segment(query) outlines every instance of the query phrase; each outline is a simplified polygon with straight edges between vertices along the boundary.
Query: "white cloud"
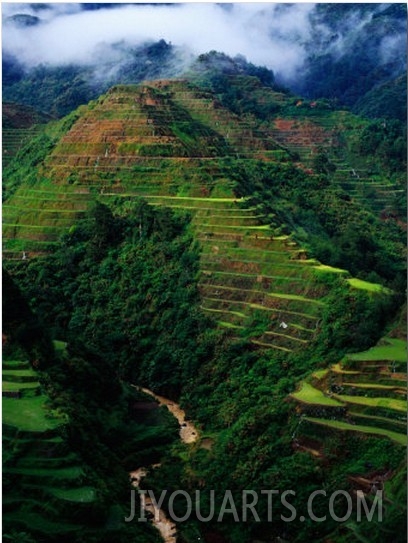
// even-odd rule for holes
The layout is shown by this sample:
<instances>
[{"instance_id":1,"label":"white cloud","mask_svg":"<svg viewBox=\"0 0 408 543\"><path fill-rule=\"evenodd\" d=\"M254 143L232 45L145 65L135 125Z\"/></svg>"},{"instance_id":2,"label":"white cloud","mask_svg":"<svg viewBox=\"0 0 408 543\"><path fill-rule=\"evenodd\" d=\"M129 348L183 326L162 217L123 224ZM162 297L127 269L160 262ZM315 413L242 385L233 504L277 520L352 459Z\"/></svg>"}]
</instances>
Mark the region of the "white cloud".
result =
<instances>
[{"instance_id":1,"label":"white cloud","mask_svg":"<svg viewBox=\"0 0 408 543\"><path fill-rule=\"evenodd\" d=\"M177 46L188 48L194 54L217 50L233 56L242 54L253 63L263 65L288 76L302 64L304 55L303 42L309 35L309 26L308 16L315 4L284 4L246 2L237 4L189 3L170 5L138 5L132 4L94 11L81 11L79 4L48 4L49 9L34 10L32 4L3 4L3 18L16 13L25 13L38 16L44 21L40 25L22 28L9 24L3 24L3 49L13 53L28 66L44 63L52 64L73 63L89 64L100 61L100 50L109 51L108 45L124 41L132 45L138 45L146 41L163 39Z\"/></svg>"},{"instance_id":2,"label":"white cloud","mask_svg":"<svg viewBox=\"0 0 408 543\"><path fill-rule=\"evenodd\" d=\"M313 28L310 18L317 4L309 3L238 2L220 4L208 2L145 5L141 4L119 4L111 9L104 7L98 10L84 11L80 3L26 4L2 3L3 21L3 51L12 53L27 66L42 64L58 65L74 63L93 65L103 74L104 59L110 63L110 69L120 61L117 44L139 45L163 39L177 47L180 59L214 50L233 56L240 54L255 64L267 66L285 80L292 80L304 66L307 52L312 47L315 53L331 53L336 59L353 47L353 42L364 30L364 26L372 15L353 10L341 19L341 28L334 32L323 23L315 21ZM402 31L384 40L379 55L379 61L386 61L404 45L407 35ZM7 17L17 13L24 13L40 17L42 23L36 26L23 27L7 22Z\"/></svg>"}]
</instances>

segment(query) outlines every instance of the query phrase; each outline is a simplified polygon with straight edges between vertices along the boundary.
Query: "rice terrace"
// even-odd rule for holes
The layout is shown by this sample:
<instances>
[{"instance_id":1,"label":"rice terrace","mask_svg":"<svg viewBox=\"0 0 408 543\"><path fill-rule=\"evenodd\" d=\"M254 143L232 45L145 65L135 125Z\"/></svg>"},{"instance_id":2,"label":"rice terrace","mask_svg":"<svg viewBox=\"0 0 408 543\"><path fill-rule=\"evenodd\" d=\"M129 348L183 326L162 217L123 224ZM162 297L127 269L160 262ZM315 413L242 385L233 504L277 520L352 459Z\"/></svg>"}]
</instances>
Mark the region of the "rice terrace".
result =
<instances>
[{"instance_id":1,"label":"rice terrace","mask_svg":"<svg viewBox=\"0 0 408 543\"><path fill-rule=\"evenodd\" d=\"M30 543L195 543L300 543L405 542L406 534L407 359L406 355L406 6L402 4L23 4L9 3L3 7L3 540Z\"/></svg>"}]
</instances>

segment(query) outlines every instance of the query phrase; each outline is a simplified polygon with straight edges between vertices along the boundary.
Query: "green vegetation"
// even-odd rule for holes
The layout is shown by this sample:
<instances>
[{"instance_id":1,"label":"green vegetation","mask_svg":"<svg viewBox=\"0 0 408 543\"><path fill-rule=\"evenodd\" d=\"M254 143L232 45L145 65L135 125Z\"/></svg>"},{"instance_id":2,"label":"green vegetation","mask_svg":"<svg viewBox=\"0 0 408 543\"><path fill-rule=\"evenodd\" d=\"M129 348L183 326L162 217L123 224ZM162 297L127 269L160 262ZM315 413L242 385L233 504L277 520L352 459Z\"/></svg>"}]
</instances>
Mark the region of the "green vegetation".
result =
<instances>
[{"instance_id":1,"label":"green vegetation","mask_svg":"<svg viewBox=\"0 0 408 543\"><path fill-rule=\"evenodd\" d=\"M22 399L17 402L13 399L4 398L2 403L3 413L3 420L6 425L13 426L21 430L25 431L42 432L56 428L61 422L57 419L48 418L45 409L45 401L43 397Z\"/></svg>"},{"instance_id":2,"label":"green vegetation","mask_svg":"<svg viewBox=\"0 0 408 543\"><path fill-rule=\"evenodd\" d=\"M3 381L2 386L2 390L5 391L15 391L31 389L38 389L39 386L37 382L27 382L23 383L19 382L13 382Z\"/></svg>"},{"instance_id":3,"label":"green vegetation","mask_svg":"<svg viewBox=\"0 0 408 543\"><path fill-rule=\"evenodd\" d=\"M249 204L255 206L271 219L270 223L272 227L282 229L282 225L286 225L286 233L293 233L295 239L309 247L312 254L322 262L335 268L346 269L352 274L365 281L380 283L386 282L400 290L403 283L401 262L398 256L401 252L404 236L389 225L384 225L369 212L354 204L343 191L333 185L326 176L311 176L307 175L291 165L247 161L226 163L231 178L236 180L238 194L249 198ZM375 287L353 279L351 284L356 287L379 291L381 287ZM389 229L389 235L384 234Z\"/></svg>"},{"instance_id":4,"label":"green vegetation","mask_svg":"<svg viewBox=\"0 0 408 543\"><path fill-rule=\"evenodd\" d=\"M382 343L364 352L350 354L347 358L350 360L362 361L377 360L386 360L404 362L407 360L406 343L405 341L393 338L386 338Z\"/></svg>"},{"instance_id":5,"label":"green vegetation","mask_svg":"<svg viewBox=\"0 0 408 543\"><path fill-rule=\"evenodd\" d=\"M87 503L95 501L95 490L90 487L83 487L79 489L59 489L55 488L50 492L55 496L64 500L71 501L79 503Z\"/></svg>"},{"instance_id":6,"label":"green vegetation","mask_svg":"<svg viewBox=\"0 0 408 543\"><path fill-rule=\"evenodd\" d=\"M360 279L354 278L350 278L346 281L353 287L358 289L362 289L371 292L380 292L384 291L384 287L381 286L383 285L368 282Z\"/></svg>"},{"instance_id":7,"label":"green vegetation","mask_svg":"<svg viewBox=\"0 0 408 543\"><path fill-rule=\"evenodd\" d=\"M326 396L319 390L313 387L306 382L302 382L300 390L290 395L297 400L305 403L321 405L326 406L333 406L340 407L344 405L344 404L337 400Z\"/></svg>"},{"instance_id":8,"label":"green vegetation","mask_svg":"<svg viewBox=\"0 0 408 543\"><path fill-rule=\"evenodd\" d=\"M198 74L199 87L185 80L156 82L130 87L119 86L70 117L45 128L46 152L33 139L20 166L13 161L6 172L4 301L5 327L4 405L6 498L5 535L10 539L15 531L26 531L34 540L51 543L57 538L72 543L156 541L158 537L150 523L124 524L130 489L128 473L139 467L160 463L142 483L153 489L213 490L222 496L227 488L238 498L243 488L297 489L294 505L301 509L314 489L355 491L353 478L385 477L387 484L400 477L405 439L404 358L403 323L392 337L384 336L400 309L405 284L404 233L397 220L381 218L369 206L370 198L354 198L340 185L363 155L353 156L348 145L369 127L368 122L320 103L314 108L280 92L264 71L260 74L216 77L208 83ZM277 506L274 524L250 521L243 526L228 519L208 524L208 531L235 543L283 538L294 543L310 539L345 543L354 523L286 524L279 516L288 512ZM158 408L132 385L145 386L178 402L212 444L186 446L178 442L178 424L166 409ZM177 527L181 541L206 537L207 527L193 519ZM212 53L200 61L202 65L223 59ZM388 522L400 526L401 511ZM209 511L206 498L202 498L203 514ZM381 541L381 531L371 539Z\"/></svg>"},{"instance_id":9,"label":"green vegetation","mask_svg":"<svg viewBox=\"0 0 408 543\"><path fill-rule=\"evenodd\" d=\"M311 38L318 44L317 51L314 47L307 61L307 68L305 76L300 78L296 85L298 92L313 98L334 97L338 103L354 107L360 112L368 94L368 101L373 101L372 92L377 98L368 110L372 115L382 118L388 115L393 116L404 111L404 106L397 107L404 100L403 95L397 98L397 104L393 103L393 95L388 97L377 89L405 71L406 67L402 60L402 48L395 49L391 62L379 63L379 47L390 31L394 33L405 32L406 26L406 6L402 4L392 5L381 11L371 12L370 4L319 4L313 19L329 29L326 36L322 37L317 25ZM347 54L338 55L336 45L333 46L333 38L338 32L342 32L349 18L360 21L362 26L352 28L347 34ZM403 86L398 88L403 91ZM395 70L397 64L399 69Z\"/></svg>"},{"instance_id":10,"label":"green vegetation","mask_svg":"<svg viewBox=\"0 0 408 543\"><path fill-rule=\"evenodd\" d=\"M387 437L394 441L403 446L407 446L407 437L401 434L380 428L376 428L367 426L349 424L342 421L337 421L318 419L310 417L306 417L305 420L331 428L342 430L358 432L372 434L382 435Z\"/></svg>"},{"instance_id":11,"label":"green vegetation","mask_svg":"<svg viewBox=\"0 0 408 543\"><path fill-rule=\"evenodd\" d=\"M3 184L3 200L9 198L17 189L23 179L25 188L35 183L41 174L40 166L48 155L52 150L61 136L68 130L79 116L81 110L72 113L59 123L52 123L39 129L37 134L35 131L25 144L22 144L10 163L6 165L3 173L4 177L7 181Z\"/></svg>"},{"instance_id":12,"label":"green vegetation","mask_svg":"<svg viewBox=\"0 0 408 543\"><path fill-rule=\"evenodd\" d=\"M98 409L90 385L95 376L89 373L90 365L69 353L65 341L55 341L55 353L49 339L27 306L23 297L5 271L3 277L8 287L3 300L5 343L4 349L3 394L14 394L3 399L3 489L5 496L3 503L3 527L5 539L15 540L17 531L25 531L32 539L51 543L58 534L60 540L76 542L102 540L105 536L107 518L113 523L108 535L118 541L157 541L153 528L129 527L123 522L128 506L128 470L149 459L159 458L165 449L176 437L176 428L170 415L148 410L139 421L129 409L130 402L137 402L135 394L123 389L114 373L104 376L107 380L105 390L100 387L100 381L96 380L97 391L102 394ZM113 403L104 411L100 408L110 398ZM40 374L33 370L32 365L44 369ZM120 448L111 445L121 443ZM38 378L42 381L41 390Z\"/></svg>"},{"instance_id":13,"label":"green vegetation","mask_svg":"<svg viewBox=\"0 0 408 543\"><path fill-rule=\"evenodd\" d=\"M354 111L360 115L372 118L386 118L397 119L405 124L406 114L406 102L405 98L407 95L407 77L404 75L376 87L370 91L362 98L358 100L354 107Z\"/></svg>"},{"instance_id":14,"label":"green vegetation","mask_svg":"<svg viewBox=\"0 0 408 543\"><path fill-rule=\"evenodd\" d=\"M354 404L358 404L373 407L377 407L384 408L401 411L401 412L406 413L407 405L406 401L399 400L387 398L376 398L357 396L350 396L341 394L343 395L335 395L335 397L342 401Z\"/></svg>"}]
</instances>

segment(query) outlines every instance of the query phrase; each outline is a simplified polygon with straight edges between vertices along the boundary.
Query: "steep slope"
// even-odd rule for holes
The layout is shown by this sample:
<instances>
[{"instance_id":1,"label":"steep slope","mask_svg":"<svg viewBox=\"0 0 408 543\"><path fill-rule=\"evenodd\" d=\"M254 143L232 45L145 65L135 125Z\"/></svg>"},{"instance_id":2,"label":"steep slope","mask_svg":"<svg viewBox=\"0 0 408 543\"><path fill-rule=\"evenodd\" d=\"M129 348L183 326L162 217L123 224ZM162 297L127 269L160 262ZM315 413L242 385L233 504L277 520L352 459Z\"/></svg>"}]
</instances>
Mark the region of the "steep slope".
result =
<instances>
[{"instance_id":1,"label":"steep slope","mask_svg":"<svg viewBox=\"0 0 408 543\"><path fill-rule=\"evenodd\" d=\"M382 102L378 114L379 120L373 121L358 117L343 109L339 109L336 100L309 100L273 90L265 86L255 77L220 74L216 71L211 75L194 75L198 84L212 90L223 105L239 115L256 122L268 136L276 140L295 162L309 172L324 173L335 184L361 205L377 213L397 215L399 219L405 220L406 212L404 205L406 170L406 128L404 123L387 118L387 109ZM202 62L212 62L210 54ZM362 101L361 106L370 104Z\"/></svg>"},{"instance_id":2,"label":"steep slope","mask_svg":"<svg viewBox=\"0 0 408 543\"><path fill-rule=\"evenodd\" d=\"M38 377L27 361L5 360L3 366L3 443L6 454L3 465L5 499L3 513L5 532L12 528L28 529L42 535L47 534L56 537L67 537L70 533L82 531L84 517L91 515L96 501L96 489L90 486L78 456L74 454L61 436L66 419L62 413L53 412L49 405L49 399L45 393L40 391ZM25 514L21 515L22 498L24 506Z\"/></svg>"},{"instance_id":3,"label":"steep slope","mask_svg":"<svg viewBox=\"0 0 408 543\"><path fill-rule=\"evenodd\" d=\"M41 326L37 316L33 314L24 298L7 272L3 272L3 342L2 395L3 485L3 529L8 538L13 530L29 531L40 537L71 537L83 529L82 519L92 516L98 500L96 490L85 472L85 465L70 446L66 437L67 413L62 409L57 409L51 405L51 399L40 379L39 369L43 370L55 360L56 354L46 332Z\"/></svg>"},{"instance_id":4,"label":"steep slope","mask_svg":"<svg viewBox=\"0 0 408 543\"><path fill-rule=\"evenodd\" d=\"M4 102L2 106L2 161L3 167L7 166L13 158L28 140L39 133L40 129L40 125L47 123L51 120L51 116L40 113L30 107L12 103Z\"/></svg>"},{"instance_id":5,"label":"steep slope","mask_svg":"<svg viewBox=\"0 0 408 543\"><path fill-rule=\"evenodd\" d=\"M67 383L84 403L71 405L74 415L85 406L98 421L100 407L106 406L102 427L106 445L122 424L130 431L127 408L110 417L112 408L120 406L118 396L106 399L121 379L145 382L157 392L176 398L180 393L182 406L203 428L211 446L184 451L172 450L157 474L157 488L236 488L290 488L300 490L299 473L304 479L303 493L317 486L338 489L336 465L322 471L307 454L295 454L298 449L324 460L324 451L343 447L342 469L358 456L357 444L369 459L384 445L393 455L392 468L403 455L402 410L406 406L402 374L396 380L389 363L361 370L347 367L353 356L342 357L352 344L362 349L376 341L393 310L391 292L378 284L351 277L347 270L321 265L297 242L281 216L311 211L305 194L320 208L329 207L331 226L342 228L358 214L366 217L370 230L376 219L341 191L333 191L327 172L319 175L317 166L330 169L331 156L342 148L338 121L361 122L352 116L294 100L264 88L252 79L245 78L238 83L256 98L252 105L279 106L274 118L228 108L213 93L183 80L151 82L135 87L118 87L80 111L62 128L46 127L58 135L29 178L24 178L4 206L7 263L38 312L50 324L58 319L59 329L76 337L80 360L70 356L54 372L65 394ZM285 526L280 521L273 536L302 542L309 525ZM103 456L91 430L94 418L82 431L88 455ZM169 244L170 233L182 225L186 230L183 245L194 248L194 255L180 251L180 239ZM231 542L249 540L238 525L231 529L232 521L222 531ZM127 464L135 459L129 447L128 434L121 430L113 448L124 446ZM197 308L200 303L206 314L213 316L228 334L218 334ZM250 527L252 540L270 538L270 523L260 535L257 526ZM380 230L398 260L400 246ZM301 378L305 380L290 401L284 401ZM136 456L142 456L145 436L142 429ZM17 367L6 372L14 389ZM328 367L307 380L305 376L316 367ZM200 274L193 238L200 243ZM251 340L250 345L229 341L229 337ZM328 379L338 388L327 395ZM383 246L378 253L386 263L388 254ZM162 245L147 240L149 230ZM320 429L322 439L309 440ZM197 278L202 299L195 295ZM269 191L270 205L261 195ZM297 407L304 416L299 419L294 412ZM294 437L304 439L297 448ZM174 217L163 207L174 209ZM142 196L151 206L137 200Z\"/></svg>"},{"instance_id":6,"label":"steep slope","mask_svg":"<svg viewBox=\"0 0 408 543\"><path fill-rule=\"evenodd\" d=\"M377 346L365 352L347 355L341 363L335 364L328 369L314 372L311 376L310 382L304 381L292 396L299 404L298 411L302 413L303 423L297 434L307 433L306 427L317 424L333 429L384 436L402 445L406 445L406 397L407 397L405 364L406 360L406 342L393 338L384 338ZM310 435L316 435L316 430L310 429Z\"/></svg>"},{"instance_id":7,"label":"steep slope","mask_svg":"<svg viewBox=\"0 0 408 543\"><path fill-rule=\"evenodd\" d=\"M75 115L77 119L59 140L40 166L36 181L30 185L24 183L4 205L4 225L5 257L20 260L50 250L84 212L95 198L114 206L115 199L142 197L153 205L163 205L191 213L195 234L202 247L200 288L203 296L202 308L237 336L245 336L258 346L286 351L303 348L316 334L327 288L318 277L329 274L347 277L347 271L322 267L317 261L308 258L306 253L290 236L281 234L271 223L272 215L266 216L244 198L237 196L236 181L228 177L224 163L236 160L287 163L293 155L301 168L307 169L314 155L323 148L336 150L340 147L336 112L328 115L323 107L293 106L279 93L263 88L255 78L238 77L233 79L234 85L253 90L258 101L276 102L296 112L295 116L260 122L255 115L239 115L223 107L214 95L185 80L149 82L139 86L118 86Z\"/></svg>"},{"instance_id":8,"label":"steep slope","mask_svg":"<svg viewBox=\"0 0 408 543\"><path fill-rule=\"evenodd\" d=\"M404 505L406 501L406 485L400 482L406 478L406 459L403 454L407 444L407 421L406 414L407 404L406 341L391 334L382 338L377 345L366 351L347 355L341 362L324 369L313 372L307 380L303 381L291 397L296 403L292 439L292 446L298 457L307 454L322 469L325 465L335 472L334 459L338 469L336 483L346 485L352 497L363 496L373 505L373 496L379 491L383 497L383 518L368 526L345 523L345 530L335 526L332 537L345 543L365 539L375 526L381 538L390 528L399 534L398 525L403 532L406 524Z\"/></svg>"},{"instance_id":9,"label":"steep slope","mask_svg":"<svg viewBox=\"0 0 408 543\"><path fill-rule=\"evenodd\" d=\"M277 119L272 133L274 137L289 149L297 153L302 163L315 170L327 171L334 182L356 201L379 214L391 210L397 197L403 196L403 174L401 170L397 175L392 175L388 172L381 172L381 165L376 163L375 154L363 157L358 151L360 146L360 140L369 126L368 122L346 112L329 113L323 116L313 112L314 103L302 103L299 107L299 115ZM310 110L305 112L306 108Z\"/></svg>"},{"instance_id":10,"label":"steep slope","mask_svg":"<svg viewBox=\"0 0 408 543\"><path fill-rule=\"evenodd\" d=\"M4 206L5 256L20 260L50 249L84 211L94 198L114 205L115 198L143 197L153 205L162 205L191 212L195 234L202 247L200 286L203 298L203 308L234 334L250 338L256 345L287 351L304 347L315 335L327 288L317 280L318 274L340 273L307 258L305 252L288 235L278 235L266 218L234 193L234 183L225 176L222 159L288 160L289 155L267 130L260 128L253 117L239 116L222 107L212 95L183 80L146 83L137 87L116 87L88 107L57 144L41 166L39 180L30 187L23 184ZM308 132L308 140L319 145L327 133L320 126Z\"/></svg>"},{"instance_id":11,"label":"steep slope","mask_svg":"<svg viewBox=\"0 0 408 543\"><path fill-rule=\"evenodd\" d=\"M103 403L92 398L92 363L74 355L64 341L50 342L47 332L37 314L30 309L25 297L6 271L4 271L3 324L2 414L3 528L4 540L51 543L56 541L78 543L86 541L153 542L159 540L151 526L126 524L123 519L127 508L128 470L122 463L138 462L138 458L156 458L178 436L171 417L159 412L137 393L124 388L112 376L102 375L100 363L93 381L99 381L94 390L101 391L105 379L107 389L102 392ZM114 447L103 444L107 434L113 436L121 424L128 436L113 437ZM115 389L119 392L105 414L100 411L109 400L109 394ZM114 427L106 429L114 419Z\"/></svg>"}]
</instances>

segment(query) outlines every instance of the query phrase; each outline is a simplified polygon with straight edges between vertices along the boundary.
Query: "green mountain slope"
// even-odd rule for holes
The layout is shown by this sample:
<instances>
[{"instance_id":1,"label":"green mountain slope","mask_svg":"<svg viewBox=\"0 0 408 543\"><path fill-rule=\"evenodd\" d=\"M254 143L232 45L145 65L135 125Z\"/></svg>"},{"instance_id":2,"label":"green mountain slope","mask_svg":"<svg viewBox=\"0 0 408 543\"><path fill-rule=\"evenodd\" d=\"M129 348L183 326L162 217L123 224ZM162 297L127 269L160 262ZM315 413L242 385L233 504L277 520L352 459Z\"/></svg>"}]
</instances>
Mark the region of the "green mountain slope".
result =
<instances>
[{"instance_id":1,"label":"green mountain slope","mask_svg":"<svg viewBox=\"0 0 408 543\"><path fill-rule=\"evenodd\" d=\"M91 373L92 364L82 348L83 359L71 351L65 342L49 340L50 327L45 328L38 317L29 307L24 296L4 270L3 324L2 411L3 535L5 541L41 541L48 543L59 541L78 543L86 541L159 541L152 526L130 526L123 521L128 504L128 468L126 460L132 468L144 458L159 458L161 452L177 437L171 417L159 412L154 405L146 405L137 394L122 386L118 379L103 373L99 364L99 378ZM96 401L95 391L102 394L103 400ZM103 405L109 405L105 414Z\"/></svg>"},{"instance_id":2,"label":"green mountain slope","mask_svg":"<svg viewBox=\"0 0 408 543\"><path fill-rule=\"evenodd\" d=\"M15 156L25 143L38 133L41 125L45 124L51 120L51 116L45 114L39 113L32 108L13 103L3 102L2 107L2 145L3 167L6 167Z\"/></svg>"},{"instance_id":3,"label":"green mountain slope","mask_svg":"<svg viewBox=\"0 0 408 543\"><path fill-rule=\"evenodd\" d=\"M278 118L261 124L255 115L238 115L220 105L214 95L184 80L153 82L137 87L116 87L86 108L81 109L64 122L68 131L50 127L44 134L54 145L40 164L30 183L24 182L4 204L4 226L5 256L19 260L51 250L95 199L113 206L115 200L142 196L150 204L185 210L192 214L193 233L202 246L200 287L203 301L202 308L237 337L248 337L258 346L289 351L301 348L315 337L328 290L320 276L334 274L338 278L348 278L347 271L340 273L309 258L303 247L294 240L290 226L282 234L281 203L272 201L266 217L265 208L253 196L256 186L246 189L260 164L266 164L266 175L276 175L285 184L316 182L319 172L303 172L310 164L309 155L335 138L337 117L320 110L310 118L304 114L297 119L299 133L281 130L284 123L291 127L295 121ZM254 79L238 78L233 84L255 86L260 100L282 103L283 96L263 87ZM295 158L300 169L288 167L292 156L299 156L299 147L293 148L292 139L300 142L305 157ZM238 179L234 162L245 165L245 179ZM348 214L357 212L357 208L350 207Z\"/></svg>"},{"instance_id":4,"label":"green mountain slope","mask_svg":"<svg viewBox=\"0 0 408 543\"><path fill-rule=\"evenodd\" d=\"M143 463L161 462L145 482L154 489L215 490L221 495L229 488L238 500L244 488L296 489L295 504L299 511L315 489L355 491L361 483L368 500L371 481L380 475L391 497L385 531L401 526L404 511L397 485L403 472L406 392L401 333L388 335L375 347L399 309L405 285L404 226L387 193L379 206L377 192L391 193L397 200L402 171L398 152L390 162L400 133L397 125L371 122L334 108L328 101L308 102L267 88L256 77L229 77L213 80L160 80L136 86L119 86L59 122L50 124L5 171L6 199L3 208L5 265L53 338L69 342L64 352L44 366L56 406L67 405L72 442L85 464L93 467L111 495L104 504L123 506L126 492L126 472ZM204 526L193 518L177 527L184 541L222 537L230 543L269 541L271 537L296 542L308 539L348 543L355 532L366 538L370 523L355 527L352 521L340 526L332 519L318 527L310 522L285 523L279 516L287 514L281 504L276 507L276 523L235 523L233 518ZM179 402L197 424L203 437L186 450L173 444L173 426L165 419L146 419L146 426L129 423L135 399L126 386L130 383L146 386ZM43 424L36 388L22 356L13 356L4 370L5 393L34 395L31 424ZM69 463L46 468L53 477L48 489L52 499L69 501L76 493L71 484L78 472ZM9 473L30 478L28 462L22 462ZM115 541L125 540L133 528L122 524ZM5 411L13 424L21 423L21 412ZM91 499L91 484L83 484L81 500ZM138 526L132 538L145 537L144 526ZM9 525L23 530L14 514ZM381 525L375 540L384 537ZM202 498L203 512L209 504Z\"/></svg>"}]
</instances>

